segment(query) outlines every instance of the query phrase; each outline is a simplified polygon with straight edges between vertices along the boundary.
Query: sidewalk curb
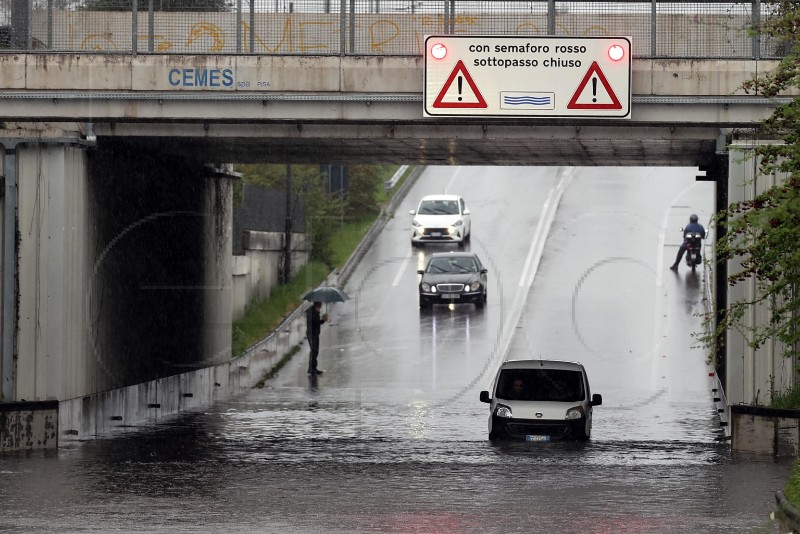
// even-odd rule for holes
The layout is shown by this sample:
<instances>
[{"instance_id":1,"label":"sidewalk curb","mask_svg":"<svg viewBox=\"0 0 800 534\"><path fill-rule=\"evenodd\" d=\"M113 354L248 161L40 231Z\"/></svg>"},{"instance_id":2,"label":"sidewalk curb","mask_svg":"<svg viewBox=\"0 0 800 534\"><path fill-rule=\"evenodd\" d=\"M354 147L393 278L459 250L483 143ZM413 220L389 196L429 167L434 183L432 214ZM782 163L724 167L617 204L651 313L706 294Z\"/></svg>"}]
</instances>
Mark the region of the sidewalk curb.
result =
<instances>
[{"instance_id":1,"label":"sidewalk curb","mask_svg":"<svg viewBox=\"0 0 800 534\"><path fill-rule=\"evenodd\" d=\"M791 528L793 532L800 532L800 512L784 495L780 490L775 495L782 521L785 525Z\"/></svg>"}]
</instances>

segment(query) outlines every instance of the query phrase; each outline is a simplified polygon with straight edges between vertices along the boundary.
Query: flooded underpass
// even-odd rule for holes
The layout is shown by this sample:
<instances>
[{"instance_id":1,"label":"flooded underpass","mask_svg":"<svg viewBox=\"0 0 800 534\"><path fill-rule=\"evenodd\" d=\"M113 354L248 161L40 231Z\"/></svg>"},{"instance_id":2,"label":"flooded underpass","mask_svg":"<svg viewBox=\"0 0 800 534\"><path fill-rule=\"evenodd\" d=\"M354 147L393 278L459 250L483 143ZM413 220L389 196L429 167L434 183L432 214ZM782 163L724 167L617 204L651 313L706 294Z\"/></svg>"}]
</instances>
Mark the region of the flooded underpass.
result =
<instances>
[{"instance_id":1,"label":"flooded underpass","mask_svg":"<svg viewBox=\"0 0 800 534\"><path fill-rule=\"evenodd\" d=\"M706 356L691 335L700 325L706 272L668 271L680 240L679 228L693 211L707 222L713 199L707 184L695 184L692 170L430 168L420 179L345 287L352 300L326 308L333 321L322 330L319 377L306 375L307 346L263 387L152 427L123 429L113 438L63 443L58 451L0 456L0 529L17 532L210 531L218 532L651 532L678 533L781 532L771 517L775 494L788 480L792 459L732 456L713 403ZM540 358L580 361L586 368L593 393L603 394L603 404L594 408L592 440L586 443L496 443L488 441L488 405L478 401L502 360ZM455 192L464 196L473 214L473 237L467 249L479 254L488 268L488 301L482 310L470 304L418 309L417 271L431 253L447 247L410 248L410 208L428 192ZM493 172L503 176L486 189Z\"/></svg>"}]
</instances>

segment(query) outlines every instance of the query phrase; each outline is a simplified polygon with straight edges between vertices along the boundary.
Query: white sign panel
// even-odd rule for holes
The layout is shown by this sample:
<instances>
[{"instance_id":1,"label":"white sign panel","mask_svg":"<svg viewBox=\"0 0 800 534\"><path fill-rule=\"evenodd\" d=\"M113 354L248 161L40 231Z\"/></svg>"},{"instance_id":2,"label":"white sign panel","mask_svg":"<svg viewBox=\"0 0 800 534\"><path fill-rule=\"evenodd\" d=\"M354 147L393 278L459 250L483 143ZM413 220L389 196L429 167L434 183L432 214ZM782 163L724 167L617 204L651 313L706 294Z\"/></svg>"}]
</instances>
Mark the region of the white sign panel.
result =
<instances>
[{"instance_id":1,"label":"white sign panel","mask_svg":"<svg viewBox=\"0 0 800 534\"><path fill-rule=\"evenodd\" d=\"M427 36L425 45L424 116L507 116L613 118L630 118L631 86L631 40L626 37L449 36Z\"/></svg>"}]
</instances>

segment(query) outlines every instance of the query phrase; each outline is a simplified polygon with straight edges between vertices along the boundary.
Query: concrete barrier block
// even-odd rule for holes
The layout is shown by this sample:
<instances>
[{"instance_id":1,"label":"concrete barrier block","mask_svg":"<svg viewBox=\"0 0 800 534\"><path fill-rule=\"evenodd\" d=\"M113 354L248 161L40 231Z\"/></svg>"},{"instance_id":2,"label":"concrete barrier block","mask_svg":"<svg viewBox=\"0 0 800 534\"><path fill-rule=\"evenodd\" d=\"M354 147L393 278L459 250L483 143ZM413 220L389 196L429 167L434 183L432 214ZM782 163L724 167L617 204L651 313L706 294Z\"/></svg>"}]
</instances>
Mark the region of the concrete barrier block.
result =
<instances>
[{"instance_id":1,"label":"concrete barrier block","mask_svg":"<svg viewBox=\"0 0 800 534\"><path fill-rule=\"evenodd\" d=\"M800 445L799 424L800 420L791 418L778 418L776 422L776 455L781 456L796 457L800 452Z\"/></svg>"},{"instance_id":2,"label":"concrete barrier block","mask_svg":"<svg viewBox=\"0 0 800 534\"><path fill-rule=\"evenodd\" d=\"M242 255L236 256L232 256L232 276L242 276L246 275L250 273L251 263L250 259L247 255Z\"/></svg>"},{"instance_id":3,"label":"concrete barrier block","mask_svg":"<svg viewBox=\"0 0 800 534\"><path fill-rule=\"evenodd\" d=\"M0 451L13 451L58 448L58 413L59 405L58 401L42 401L40 402L17 402L0 404Z\"/></svg>"},{"instance_id":4,"label":"concrete barrier block","mask_svg":"<svg viewBox=\"0 0 800 534\"><path fill-rule=\"evenodd\" d=\"M327 92L339 91L340 58L336 56L319 56L313 57L291 56L238 56L235 64L237 83L237 91L293 91L314 92L318 91Z\"/></svg>"},{"instance_id":5,"label":"concrete barrier block","mask_svg":"<svg viewBox=\"0 0 800 534\"><path fill-rule=\"evenodd\" d=\"M0 70L3 74L0 78L0 89L24 89L26 82L26 62L27 56L21 55L2 55L0 58Z\"/></svg>"},{"instance_id":6,"label":"concrete barrier block","mask_svg":"<svg viewBox=\"0 0 800 534\"><path fill-rule=\"evenodd\" d=\"M37 90L129 90L131 86L131 68L129 56L122 55L38 54L27 56L26 66L25 83L27 89Z\"/></svg>"},{"instance_id":7,"label":"concrete barrier block","mask_svg":"<svg viewBox=\"0 0 800 534\"><path fill-rule=\"evenodd\" d=\"M424 59L420 56L409 57L359 56L342 57L341 67L341 92L389 93L418 93L424 85ZM382 74L376 77L376 72L380 72Z\"/></svg>"}]
</instances>

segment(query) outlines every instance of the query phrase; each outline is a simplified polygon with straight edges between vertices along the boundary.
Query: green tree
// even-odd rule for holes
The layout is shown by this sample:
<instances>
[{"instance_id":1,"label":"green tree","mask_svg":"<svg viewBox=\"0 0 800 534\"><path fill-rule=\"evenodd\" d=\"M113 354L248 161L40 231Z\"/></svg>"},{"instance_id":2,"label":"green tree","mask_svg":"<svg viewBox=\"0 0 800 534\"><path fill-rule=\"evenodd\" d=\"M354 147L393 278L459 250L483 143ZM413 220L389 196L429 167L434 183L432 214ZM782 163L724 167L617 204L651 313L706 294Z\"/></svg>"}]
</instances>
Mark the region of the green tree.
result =
<instances>
[{"instance_id":1,"label":"green tree","mask_svg":"<svg viewBox=\"0 0 800 534\"><path fill-rule=\"evenodd\" d=\"M306 232L312 243L312 259L320 261L332 268L334 264L331 247L331 239L338 227L338 223L344 216L344 202L340 198L327 195L324 189L319 165L292 165L292 192L304 200L306 215ZM236 167L237 171L243 173L243 179L234 186L234 204L240 204L243 183L283 190L286 186L286 164L243 164Z\"/></svg>"},{"instance_id":2,"label":"green tree","mask_svg":"<svg viewBox=\"0 0 800 534\"><path fill-rule=\"evenodd\" d=\"M387 173L388 165L350 165L349 170L349 186L346 198L347 205L346 210L347 217L360 220L368 216L376 215L381 210L376 198L379 188L383 186L383 176Z\"/></svg>"},{"instance_id":3,"label":"green tree","mask_svg":"<svg viewBox=\"0 0 800 534\"><path fill-rule=\"evenodd\" d=\"M778 105L756 133L760 139L773 141L765 144L755 143L751 156L757 158L760 174L784 177L780 183L752 199L734 203L717 215L717 222L726 227L726 232L718 242L717 261L739 260L742 269L728 277L730 286L753 279L758 290L756 299L729 303L715 332L704 339L710 346L719 341L728 329L735 329L743 333L751 346L757 348L772 339L783 342L786 357L796 356L800 334L800 212L800 96ZM742 87L748 92L770 97L790 93L800 87L800 4L795 1L784 1L771 4L777 11L760 27L761 34L787 54L773 73L746 82ZM769 309L769 322L751 329L744 321L746 314L760 304Z\"/></svg>"}]
</instances>

